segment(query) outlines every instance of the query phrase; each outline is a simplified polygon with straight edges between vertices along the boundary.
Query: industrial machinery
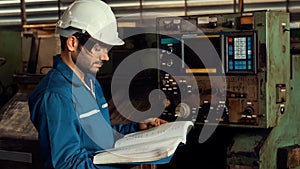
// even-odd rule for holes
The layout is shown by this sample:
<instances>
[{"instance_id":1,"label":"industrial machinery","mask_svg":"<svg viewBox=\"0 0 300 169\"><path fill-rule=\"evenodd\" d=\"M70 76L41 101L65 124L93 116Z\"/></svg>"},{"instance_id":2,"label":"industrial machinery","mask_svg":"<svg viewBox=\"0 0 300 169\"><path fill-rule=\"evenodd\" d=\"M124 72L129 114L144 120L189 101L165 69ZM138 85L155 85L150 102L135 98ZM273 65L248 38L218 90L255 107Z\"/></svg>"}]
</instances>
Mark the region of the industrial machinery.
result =
<instances>
[{"instance_id":1,"label":"industrial machinery","mask_svg":"<svg viewBox=\"0 0 300 169\"><path fill-rule=\"evenodd\" d=\"M299 82L296 78L298 69L295 65L300 63L298 57L290 57L290 46L289 13L276 11L256 11L247 13L181 17L161 17L157 19L158 41L158 53L160 69L159 75L160 83L160 89L165 93L167 102L165 111L161 117L169 120L188 119L193 120L196 124L204 126L200 132L204 132L205 126L222 126L228 134L233 134L230 138L230 143L223 145L227 149L226 156L226 163L228 168L260 168L264 169L279 168L290 168L300 165L299 156L294 161L285 159L295 158L295 155L280 153L279 149L292 146L296 148L300 141L298 120L300 119L297 98Z\"/></svg>"},{"instance_id":2,"label":"industrial machinery","mask_svg":"<svg viewBox=\"0 0 300 169\"><path fill-rule=\"evenodd\" d=\"M180 147L169 164L156 166L160 169L169 168L175 169L184 168L264 169L295 168L300 166L300 134L300 126L298 122L300 118L299 95L300 77L300 56L297 43L294 55L290 55L290 32L289 13L274 11L257 11L245 13L176 17L172 16L156 18L157 33L158 78L159 88L164 91L165 97L164 103L166 107L161 117L169 121L180 120L191 120L195 122L195 130L192 131L186 146ZM33 81L35 85L43 76L44 71L51 67L48 63L38 61L50 61L49 58L58 52L53 53L36 48L45 45L48 50L49 42L45 38L51 38L53 49L59 49L56 43L57 36L44 36L24 34L24 44L31 44L31 49L22 52L30 54L26 69L30 76L22 74L16 77L25 87L0 111L1 146L0 153L9 155L1 155L0 162L1 166L8 166L9 161L17 162L18 166L25 168L41 168L41 162L38 149L36 144L37 134L29 119L29 111L26 103L27 93L36 85L30 86ZM204 141L199 143L199 134L208 134ZM139 88L135 87L134 93L140 96L142 92L146 93L143 87L140 92L136 92ZM124 55L123 51L115 50L113 55ZM138 97L138 106L146 106ZM141 86L149 85L143 77ZM207 126L217 130L204 131ZM120 58L112 57L114 62L119 62ZM299 38L294 41L299 43ZM42 60L41 55L46 56ZM115 68L114 63L111 69ZM151 85L156 86L156 82Z\"/></svg>"}]
</instances>

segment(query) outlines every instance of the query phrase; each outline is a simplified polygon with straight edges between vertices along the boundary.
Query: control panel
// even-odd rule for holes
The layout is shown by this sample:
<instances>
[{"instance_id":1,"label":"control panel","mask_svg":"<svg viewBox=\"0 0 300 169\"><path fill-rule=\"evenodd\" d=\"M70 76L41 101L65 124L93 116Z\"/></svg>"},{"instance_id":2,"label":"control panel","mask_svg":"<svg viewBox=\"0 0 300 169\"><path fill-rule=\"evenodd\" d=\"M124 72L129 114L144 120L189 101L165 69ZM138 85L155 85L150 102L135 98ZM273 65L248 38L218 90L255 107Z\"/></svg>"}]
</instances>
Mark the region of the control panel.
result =
<instances>
[{"instance_id":1,"label":"control panel","mask_svg":"<svg viewBox=\"0 0 300 169\"><path fill-rule=\"evenodd\" d=\"M283 68L289 66L289 52L283 49L288 47L288 39L289 33L284 31L284 25L288 24L288 14L279 12L263 11L243 14L231 14L207 16L177 17L165 17L157 18L158 42L159 53L158 53L160 69L159 74L160 85L159 88L166 94L165 106L165 110L161 117L171 121L179 118L192 120L198 123L220 123L225 125L254 127L265 128L276 126L278 120L284 112L284 107L288 102L286 98L287 89L289 85L289 77L285 76L277 76L280 74L289 74L291 70ZM274 31L279 36L269 36L268 31Z\"/></svg>"},{"instance_id":2,"label":"control panel","mask_svg":"<svg viewBox=\"0 0 300 169\"><path fill-rule=\"evenodd\" d=\"M255 50L256 44L256 35L255 33L247 35L247 34L236 35L232 35L226 36L226 48L225 46L226 54L226 72L237 72L241 71L244 73L251 73L256 71L256 65L255 56L252 56L256 54L256 48Z\"/></svg>"}]
</instances>

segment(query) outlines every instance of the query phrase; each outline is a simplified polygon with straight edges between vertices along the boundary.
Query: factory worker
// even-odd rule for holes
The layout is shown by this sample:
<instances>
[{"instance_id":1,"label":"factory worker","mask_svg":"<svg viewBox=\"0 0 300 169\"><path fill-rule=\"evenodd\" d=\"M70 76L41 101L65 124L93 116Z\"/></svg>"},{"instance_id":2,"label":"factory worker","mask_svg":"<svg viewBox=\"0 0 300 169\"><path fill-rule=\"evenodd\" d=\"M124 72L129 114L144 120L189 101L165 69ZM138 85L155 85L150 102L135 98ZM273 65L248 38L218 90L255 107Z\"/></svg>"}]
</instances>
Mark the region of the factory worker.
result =
<instances>
[{"instance_id":1,"label":"factory worker","mask_svg":"<svg viewBox=\"0 0 300 169\"><path fill-rule=\"evenodd\" d=\"M134 122L126 124L111 125L108 109L108 105L105 99L100 85L95 76L98 71L102 66L104 61L109 60L108 53L109 49L115 45L123 45L124 43L118 36L116 19L110 7L100 0L75 0L67 9L57 23L56 32L60 35L61 45L61 54L56 56L54 59L53 67L41 81L29 97L29 106L31 115L31 119L39 134L38 138L41 151L46 169L58 168L59 169L95 169L120 168L120 165L97 165L93 164L92 159L95 152L113 147L116 133L120 133L125 134L150 128L167 122L158 118L149 118L141 122Z\"/></svg>"}]
</instances>

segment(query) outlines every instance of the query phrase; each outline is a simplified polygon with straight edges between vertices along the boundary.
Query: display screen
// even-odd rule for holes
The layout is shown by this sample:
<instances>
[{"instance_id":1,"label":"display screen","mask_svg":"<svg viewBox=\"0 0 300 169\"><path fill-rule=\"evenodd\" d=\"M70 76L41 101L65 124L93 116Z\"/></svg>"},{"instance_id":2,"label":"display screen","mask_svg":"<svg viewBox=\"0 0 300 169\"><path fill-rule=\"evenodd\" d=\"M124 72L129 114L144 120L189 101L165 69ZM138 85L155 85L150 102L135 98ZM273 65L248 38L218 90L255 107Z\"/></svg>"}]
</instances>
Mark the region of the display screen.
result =
<instances>
[{"instance_id":1,"label":"display screen","mask_svg":"<svg viewBox=\"0 0 300 169\"><path fill-rule=\"evenodd\" d=\"M161 38L161 42L160 43L161 45L172 44L180 43L181 42L177 39L169 37L164 37L166 38Z\"/></svg>"},{"instance_id":2,"label":"display screen","mask_svg":"<svg viewBox=\"0 0 300 169\"><path fill-rule=\"evenodd\" d=\"M186 63L182 65L182 67L185 71L185 73L201 74L214 73L212 74L221 73L222 71L222 36L218 34L219 35L200 35L192 37L183 37L182 49L182 60Z\"/></svg>"},{"instance_id":3,"label":"display screen","mask_svg":"<svg viewBox=\"0 0 300 169\"><path fill-rule=\"evenodd\" d=\"M255 44L256 42L254 33L250 34L240 34L228 35L225 40L226 42L226 67L227 73L255 73L256 67L255 54L256 56L255 48Z\"/></svg>"}]
</instances>

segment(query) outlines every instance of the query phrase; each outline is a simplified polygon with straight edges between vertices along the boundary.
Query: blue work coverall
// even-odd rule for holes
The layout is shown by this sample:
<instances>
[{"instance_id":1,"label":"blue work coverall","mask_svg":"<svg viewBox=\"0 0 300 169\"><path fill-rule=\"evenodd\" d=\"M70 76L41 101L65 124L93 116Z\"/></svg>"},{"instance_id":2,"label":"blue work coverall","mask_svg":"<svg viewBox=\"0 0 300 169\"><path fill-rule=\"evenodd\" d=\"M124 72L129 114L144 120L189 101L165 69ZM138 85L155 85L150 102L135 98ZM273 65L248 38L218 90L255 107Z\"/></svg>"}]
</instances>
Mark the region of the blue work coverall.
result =
<instances>
[{"instance_id":1,"label":"blue work coverall","mask_svg":"<svg viewBox=\"0 0 300 169\"><path fill-rule=\"evenodd\" d=\"M138 123L123 124L111 126L108 105L104 97L101 87L96 78L91 75L86 75L85 82L89 85L85 85L61 59L59 55L54 58L53 67L41 81L32 93L30 94L28 102L32 121L39 133L39 143L43 157L45 161L45 167L48 169L54 168L65 169L73 168L80 169L96 169L118 168L117 166L113 166L97 165L93 164L92 159L95 152L104 149L112 148L115 140L115 133L127 134L138 130Z\"/></svg>"}]
</instances>

